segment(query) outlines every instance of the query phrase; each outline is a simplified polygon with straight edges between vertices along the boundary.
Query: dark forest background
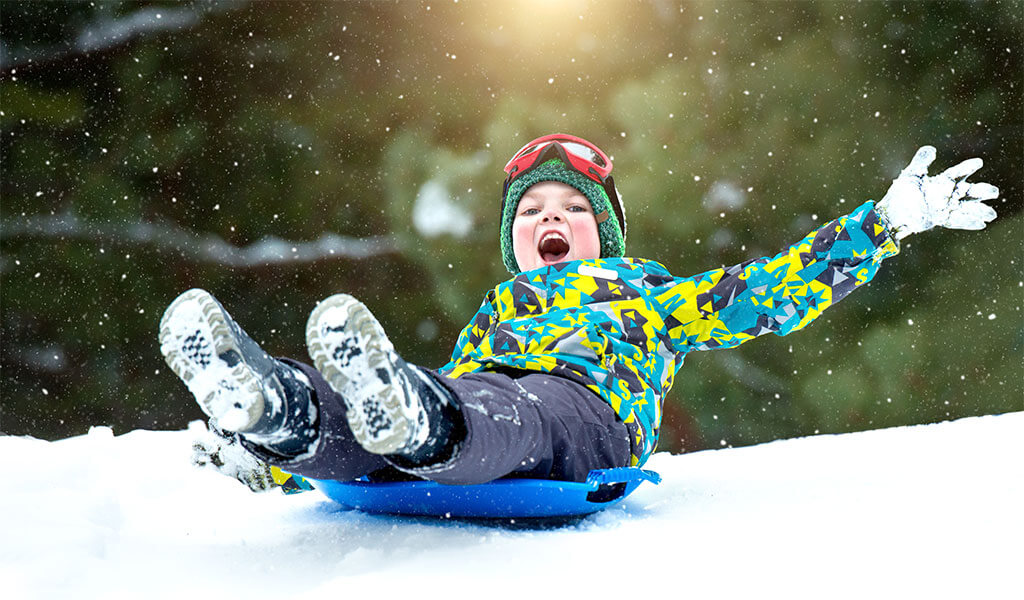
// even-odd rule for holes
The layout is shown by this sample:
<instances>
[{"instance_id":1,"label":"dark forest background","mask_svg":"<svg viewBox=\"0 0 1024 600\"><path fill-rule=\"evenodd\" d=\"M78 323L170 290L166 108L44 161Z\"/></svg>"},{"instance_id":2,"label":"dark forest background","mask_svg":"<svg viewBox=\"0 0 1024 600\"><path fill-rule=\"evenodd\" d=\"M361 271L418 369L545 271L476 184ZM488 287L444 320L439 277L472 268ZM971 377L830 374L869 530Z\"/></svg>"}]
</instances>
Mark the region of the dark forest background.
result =
<instances>
[{"instance_id":1,"label":"dark forest background","mask_svg":"<svg viewBox=\"0 0 1024 600\"><path fill-rule=\"evenodd\" d=\"M155 335L162 311L178 293L196 285L211 290L271 353L304 358L304 321L318 299L342 290L366 301L409 361L440 367L486 290L507 278L496 245L503 162L528 139L554 131L577 133L600 144L614 159L616 180L628 208L628 254L658 259L679 276L776 252L808 231L882 194L921 144L939 148L933 173L976 155L987 163L973 179L1000 186L999 219L984 232L935 231L910 238L874 281L797 335L764 338L731 351L689 356L669 397L661 449L675 452L811 434L860 430L1024 409L1024 230L1022 226L1024 5L1020 2L482 2L1 2L0 155L1 431L52 439L84 433L91 424L115 429L179 429L203 415L160 357Z\"/></svg>"}]
</instances>

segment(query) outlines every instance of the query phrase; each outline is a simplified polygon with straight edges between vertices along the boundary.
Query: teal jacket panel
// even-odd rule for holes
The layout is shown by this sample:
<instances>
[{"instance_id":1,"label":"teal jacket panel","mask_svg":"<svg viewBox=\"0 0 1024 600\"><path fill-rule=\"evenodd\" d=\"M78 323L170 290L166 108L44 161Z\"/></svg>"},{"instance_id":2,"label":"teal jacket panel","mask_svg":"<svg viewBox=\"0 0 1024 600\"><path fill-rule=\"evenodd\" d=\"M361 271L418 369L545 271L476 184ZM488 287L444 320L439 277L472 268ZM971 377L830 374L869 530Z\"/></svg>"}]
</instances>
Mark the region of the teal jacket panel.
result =
<instances>
[{"instance_id":1,"label":"teal jacket panel","mask_svg":"<svg viewBox=\"0 0 1024 600\"><path fill-rule=\"evenodd\" d=\"M642 465L655 450L661 421L662 403L687 352L732 347L766 333L784 335L803 328L827 308L874 277L882 260L897 253L899 248L869 201L850 214L826 224L775 256L753 259L731 267L711 270L691 277L675 278L659 263L641 258L618 258L571 261L524 272L490 290L475 316L461 333L450 360L440 371L452 379L469 372L509 368L554 374L580 382L610 404L631 432L634 465Z\"/></svg>"}]
</instances>

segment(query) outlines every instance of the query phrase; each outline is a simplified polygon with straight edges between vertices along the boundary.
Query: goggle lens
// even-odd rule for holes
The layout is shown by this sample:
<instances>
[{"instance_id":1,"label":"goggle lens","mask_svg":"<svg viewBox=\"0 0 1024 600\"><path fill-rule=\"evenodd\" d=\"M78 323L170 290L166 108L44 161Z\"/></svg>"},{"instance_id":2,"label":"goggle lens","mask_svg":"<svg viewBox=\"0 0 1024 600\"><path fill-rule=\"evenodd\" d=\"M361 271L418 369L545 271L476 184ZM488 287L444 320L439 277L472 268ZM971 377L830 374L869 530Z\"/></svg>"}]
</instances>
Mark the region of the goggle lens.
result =
<instances>
[{"instance_id":1,"label":"goggle lens","mask_svg":"<svg viewBox=\"0 0 1024 600\"><path fill-rule=\"evenodd\" d=\"M608 164L605 161L598 153L588 146L572 141L559 141L560 144L571 154L589 161L602 168Z\"/></svg>"},{"instance_id":2,"label":"goggle lens","mask_svg":"<svg viewBox=\"0 0 1024 600\"><path fill-rule=\"evenodd\" d=\"M511 162L513 162L524 156L531 154L540 149L552 143L557 142L568 152L578 157L593 163L600 167L605 167L607 164L603 157L590 147L574 141L557 139L558 140L550 140L540 144L533 144L529 145L514 156Z\"/></svg>"},{"instance_id":3,"label":"goggle lens","mask_svg":"<svg viewBox=\"0 0 1024 600\"><path fill-rule=\"evenodd\" d=\"M610 172L612 168L611 161L597 148L585 140L570 136L553 135L540 138L526 145L512 157L506 165L504 170L513 180L534 165L534 160L540 156L546 148L553 144L557 144L573 159L577 159L594 167L595 173L586 168L580 168L579 164L569 165L576 167L579 171L596 180L603 180Z\"/></svg>"}]
</instances>

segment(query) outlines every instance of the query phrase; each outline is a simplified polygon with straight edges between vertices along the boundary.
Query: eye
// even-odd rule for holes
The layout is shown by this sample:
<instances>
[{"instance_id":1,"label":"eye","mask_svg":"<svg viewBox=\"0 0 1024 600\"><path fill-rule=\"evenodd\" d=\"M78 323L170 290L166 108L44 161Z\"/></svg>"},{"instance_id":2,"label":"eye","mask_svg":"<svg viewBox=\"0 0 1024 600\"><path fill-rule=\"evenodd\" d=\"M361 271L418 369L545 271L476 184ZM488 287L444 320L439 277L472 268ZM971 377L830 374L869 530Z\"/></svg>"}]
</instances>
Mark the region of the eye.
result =
<instances>
[{"instance_id":1,"label":"eye","mask_svg":"<svg viewBox=\"0 0 1024 600\"><path fill-rule=\"evenodd\" d=\"M539 209L535 208L526 208L520 212L520 215L526 216L530 216L540 213Z\"/></svg>"},{"instance_id":2,"label":"eye","mask_svg":"<svg viewBox=\"0 0 1024 600\"><path fill-rule=\"evenodd\" d=\"M584 212L589 212L587 207L578 204L574 204L567 209L571 212L575 212L579 213Z\"/></svg>"}]
</instances>

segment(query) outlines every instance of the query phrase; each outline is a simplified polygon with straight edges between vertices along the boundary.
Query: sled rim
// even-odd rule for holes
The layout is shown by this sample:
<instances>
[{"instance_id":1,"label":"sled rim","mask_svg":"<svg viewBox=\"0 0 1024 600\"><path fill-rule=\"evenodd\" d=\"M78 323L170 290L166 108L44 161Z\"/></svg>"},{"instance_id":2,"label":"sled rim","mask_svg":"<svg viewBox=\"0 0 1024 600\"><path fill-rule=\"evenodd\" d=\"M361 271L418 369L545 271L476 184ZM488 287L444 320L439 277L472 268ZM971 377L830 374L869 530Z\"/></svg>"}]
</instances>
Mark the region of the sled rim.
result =
<instances>
[{"instance_id":1,"label":"sled rim","mask_svg":"<svg viewBox=\"0 0 1024 600\"><path fill-rule=\"evenodd\" d=\"M503 479L476 485L446 485L428 481L387 482L314 480L313 486L344 508L370 513L410 516L435 516L453 518L534 518L584 516L618 504L646 480L656 484L661 480L657 473L632 467L592 471L585 482L573 482L531 479Z\"/></svg>"}]
</instances>

